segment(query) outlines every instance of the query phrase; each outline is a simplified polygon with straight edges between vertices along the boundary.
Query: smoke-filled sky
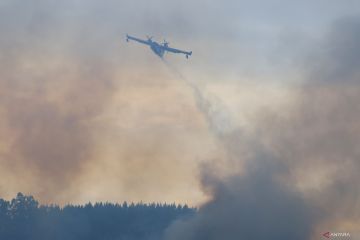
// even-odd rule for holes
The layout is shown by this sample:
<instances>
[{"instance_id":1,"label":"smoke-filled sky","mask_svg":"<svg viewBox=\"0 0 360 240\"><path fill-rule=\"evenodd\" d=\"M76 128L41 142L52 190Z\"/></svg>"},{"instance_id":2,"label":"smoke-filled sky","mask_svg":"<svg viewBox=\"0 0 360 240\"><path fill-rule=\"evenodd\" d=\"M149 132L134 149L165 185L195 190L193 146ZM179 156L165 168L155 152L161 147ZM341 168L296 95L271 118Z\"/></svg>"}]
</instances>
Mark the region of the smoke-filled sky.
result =
<instances>
[{"instance_id":1,"label":"smoke-filled sky","mask_svg":"<svg viewBox=\"0 0 360 240\"><path fill-rule=\"evenodd\" d=\"M220 233L226 231L228 240L242 233L250 239L257 230L257 239L305 239L316 238L319 232L336 230L360 232L359 178L360 162L360 69L360 1L350 0L283 1L279 0L261 1L194 1L66 0L0 0L0 197L9 198L21 191L33 195L43 203L81 203L91 201L112 201L179 202L201 207L197 218L174 224L167 232L168 239L222 239ZM139 37L151 35L158 41L169 40L170 46L193 51L193 56L187 60L181 55L165 55L165 64L145 46L124 42L126 33ZM278 223L283 218L288 219L287 225ZM232 225L242 223L243 229ZM279 235L284 226L288 229Z\"/></svg>"}]
</instances>

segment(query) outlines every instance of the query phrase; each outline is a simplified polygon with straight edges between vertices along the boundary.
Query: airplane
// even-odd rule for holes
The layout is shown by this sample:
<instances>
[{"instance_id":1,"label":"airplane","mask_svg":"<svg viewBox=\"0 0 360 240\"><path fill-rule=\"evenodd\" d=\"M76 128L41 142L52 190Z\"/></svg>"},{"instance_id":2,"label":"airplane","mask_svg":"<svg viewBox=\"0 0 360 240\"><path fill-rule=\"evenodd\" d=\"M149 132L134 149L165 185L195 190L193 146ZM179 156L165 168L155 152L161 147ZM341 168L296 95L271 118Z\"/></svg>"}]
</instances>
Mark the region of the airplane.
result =
<instances>
[{"instance_id":1,"label":"airplane","mask_svg":"<svg viewBox=\"0 0 360 240\"><path fill-rule=\"evenodd\" d=\"M178 53L180 53L185 54L186 58L187 58L192 55L192 51L189 52L169 47L169 43L164 40L165 41L161 44L157 42L152 40L153 37L151 37L147 36L147 40L143 40L135 37L133 37L127 34L126 36L126 40L128 43L130 39L131 40L150 46L151 50L162 59L165 53L165 52Z\"/></svg>"}]
</instances>

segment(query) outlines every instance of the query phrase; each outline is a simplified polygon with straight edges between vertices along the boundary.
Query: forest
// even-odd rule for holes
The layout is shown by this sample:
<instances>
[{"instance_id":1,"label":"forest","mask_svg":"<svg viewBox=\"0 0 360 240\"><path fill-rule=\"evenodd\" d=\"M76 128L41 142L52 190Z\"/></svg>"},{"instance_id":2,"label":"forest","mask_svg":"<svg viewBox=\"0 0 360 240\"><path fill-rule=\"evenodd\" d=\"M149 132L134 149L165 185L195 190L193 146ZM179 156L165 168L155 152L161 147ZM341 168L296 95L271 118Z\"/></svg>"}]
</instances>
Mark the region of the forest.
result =
<instances>
[{"instance_id":1,"label":"forest","mask_svg":"<svg viewBox=\"0 0 360 240\"><path fill-rule=\"evenodd\" d=\"M16 197L10 201L0 199L0 239L9 240L94 240L144 240L161 239L164 231L173 221L190 217L196 213L196 209L183 205L153 203L149 204L139 203L130 203L125 202L121 204L105 203L90 203L83 205L67 205L63 207L55 205L40 205L34 197L18 193Z\"/></svg>"}]
</instances>

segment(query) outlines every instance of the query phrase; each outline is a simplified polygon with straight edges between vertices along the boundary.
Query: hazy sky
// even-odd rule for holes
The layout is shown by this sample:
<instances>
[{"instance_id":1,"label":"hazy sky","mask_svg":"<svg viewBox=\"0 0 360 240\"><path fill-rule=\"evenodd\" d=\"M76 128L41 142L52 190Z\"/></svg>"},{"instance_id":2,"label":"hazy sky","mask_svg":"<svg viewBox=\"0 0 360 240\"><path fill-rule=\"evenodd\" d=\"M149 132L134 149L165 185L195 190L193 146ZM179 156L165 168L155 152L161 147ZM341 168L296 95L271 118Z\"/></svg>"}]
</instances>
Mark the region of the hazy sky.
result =
<instances>
[{"instance_id":1,"label":"hazy sky","mask_svg":"<svg viewBox=\"0 0 360 240\"><path fill-rule=\"evenodd\" d=\"M261 152L272 152L291 172L281 176L296 187L313 204L317 204L341 185L353 193L327 203L328 210L341 202L358 209L359 189L347 185L353 178L330 181L338 172L359 167L355 160L359 156L356 150L359 115L353 114L351 109L357 106L359 73L356 67L360 57L358 49L360 2L355 0L277 1L204 1L181 1L79 0L75 1L31 0L0 0L0 175L0 197L10 198L20 191L34 195L43 203L81 203L91 201L151 201L188 203L197 206L217 196L217 187L209 192L204 183L204 166L210 164L220 179L230 175L247 173L245 160L237 161L232 159L259 159L258 145L264 148ZM193 51L193 55L187 60L183 55L165 55L167 66L145 46L124 40L127 33L138 37L153 36L155 40L170 42L170 46ZM341 203L341 212L325 219L358 229L359 208L352 217ZM342 138L334 142L322 140ZM221 132L228 122L230 127ZM221 131L216 130L217 124L221 125Z\"/></svg>"}]
</instances>

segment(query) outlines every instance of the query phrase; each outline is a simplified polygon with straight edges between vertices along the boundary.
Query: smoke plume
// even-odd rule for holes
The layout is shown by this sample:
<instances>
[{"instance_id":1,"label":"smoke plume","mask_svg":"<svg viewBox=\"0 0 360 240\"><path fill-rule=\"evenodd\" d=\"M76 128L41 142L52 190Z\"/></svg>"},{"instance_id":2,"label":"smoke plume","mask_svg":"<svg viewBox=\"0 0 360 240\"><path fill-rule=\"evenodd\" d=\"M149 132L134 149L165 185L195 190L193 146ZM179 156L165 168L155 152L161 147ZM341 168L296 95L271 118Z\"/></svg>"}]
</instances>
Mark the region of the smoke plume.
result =
<instances>
[{"instance_id":1,"label":"smoke plume","mask_svg":"<svg viewBox=\"0 0 360 240\"><path fill-rule=\"evenodd\" d=\"M0 152L3 176L10 172L19 179L10 179L11 184L22 182L23 189L12 190L18 191L23 190L28 191L27 183L38 186L37 192L31 192L46 201L60 195L66 189L76 180L75 176L81 173L83 163L91 159L93 145L91 132L92 120L101 113L105 104L113 93L112 82L114 78L111 64L104 58L89 58L86 52L96 54L89 45L90 41L84 41L81 49L72 48L73 41L77 41L78 34L70 34L69 39L61 39L61 34L57 42L52 38L62 33L67 26L64 22L59 26L59 12L51 8L55 3L34 3L21 3L23 11L17 12L17 2L1 8L1 22L0 29L4 36L0 41L0 68L1 73L0 86L0 114L2 119L0 129L2 137L0 141L3 151ZM58 26L56 30L51 27Z\"/></svg>"},{"instance_id":2,"label":"smoke plume","mask_svg":"<svg viewBox=\"0 0 360 240\"><path fill-rule=\"evenodd\" d=\"M158 16L162 9L155 8L149 16L142 13L148 13L147 4L134 8L133 1L61 1L45 0L15 1L0 0L0 29L2 36L0 43L0 171L2 178L0 185L1 198L9 198L20 192L33 195L42 203L82 203L90 201L108 201L187 202L189 198L197 202L203 199L203 194L196 189L188 190L196 179L197 158L201 159L210 154L201 150L213 145L206 128L188 93L172 82L161 68L161 64L149 49L126 43L124 38L127 31L140 37L146 34L158 34L148 27L146 19ZM162 1L157 1L156 5L162 5ZM159 175L159 171L168 173ZM184 153L181 157L178 152Z\"/></svg>"},{"instance_id":3,"label":"smoke plume","mask_svg":"<svg viewBox=\"0 0 360 240\"><path fill-rule=\"evenodd\" d=\"M258 114L255 130L251 136L246 135L239 129L221 135L217 134L222 125L212 114L219 111L208 111L214 107L195 90L195 97L198 102L197 106L207 120L209 127L215 134L226 150L228 158L220 162L239 170L226 176L220 175L217 167L206 165L203 169L203 190L211 195L211 200L199 208L198 214L191 219L179 220L166 231L165 238L170 240L185 239L317 239L323 231L353 231L353 237L359 230L360 209L358 200L360 192L357 184L359 180L359 150L357 146L360 141L359 109L360 95L359 81L360 47L360 22L358 18L346 18L336 22L329 33L322 42L314 45L314 51L302 58L306 59L302 73L305 79L301 86L292 87L297 100L287 108L276 112L265 111Z\"/></svg>"}]
</instances>

